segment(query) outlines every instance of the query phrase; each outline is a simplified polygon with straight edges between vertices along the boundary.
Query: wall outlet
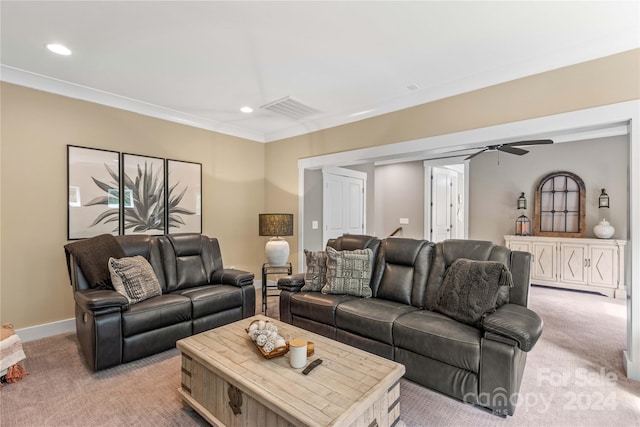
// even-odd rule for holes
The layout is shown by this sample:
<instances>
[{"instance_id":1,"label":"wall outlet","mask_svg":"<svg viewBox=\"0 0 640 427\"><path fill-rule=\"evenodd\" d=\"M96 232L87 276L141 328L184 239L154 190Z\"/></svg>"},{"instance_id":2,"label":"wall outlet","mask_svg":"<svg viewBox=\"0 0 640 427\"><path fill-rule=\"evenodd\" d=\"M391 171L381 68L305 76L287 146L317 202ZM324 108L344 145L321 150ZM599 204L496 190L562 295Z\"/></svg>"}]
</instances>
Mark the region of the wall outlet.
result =
<instances>
[{"instance_id":1,"label":"wall outlet","mask_svg":"<svg viewBox=\"0 0 640 427\"><path fill-rule=\"evenodd\" d=\"M312 221L312 224L311 225L313 230L315 230L319 228L319 224L318 221Z\"/></svg>"},{"instance_id":2,"label":"wall outlet","mask_svg":"<svg viewBox=\"0 0 640 427\"><path fill-rule=\"evenodd\" d=\"M409 224L409 218L400 218L399 223L403 225L405 225Z\"/></svg>"}]
</instances>

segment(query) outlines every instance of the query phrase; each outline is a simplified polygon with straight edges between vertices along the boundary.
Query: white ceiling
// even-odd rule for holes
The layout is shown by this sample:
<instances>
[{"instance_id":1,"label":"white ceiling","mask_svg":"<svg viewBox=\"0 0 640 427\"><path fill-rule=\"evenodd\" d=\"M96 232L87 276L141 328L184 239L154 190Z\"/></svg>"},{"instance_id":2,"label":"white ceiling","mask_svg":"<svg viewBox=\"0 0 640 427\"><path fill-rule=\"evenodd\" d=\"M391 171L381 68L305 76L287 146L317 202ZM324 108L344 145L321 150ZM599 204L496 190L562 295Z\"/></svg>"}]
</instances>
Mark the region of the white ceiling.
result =
<instances>
[{"instance_id":1,"label":"white ceiling","mask_svg":"<svg viewBox=\"0 0 640 427\"><path fill-rule=\"evenodd\" d=\"M0 2L2 80L262 142L272 141L366 118L556 68L640 47L640 3L636 1L546 2L457 2L451 1L389 2L271 2L164 1L114 2L4 1ZM288 96L319 111L306 119L295 120L259 107ZM74 52L66 58L47 51L45 43L63 43ZM252 114L240 113L240 107L247 105L255 108Z\"/></svg>"}]
</instances>

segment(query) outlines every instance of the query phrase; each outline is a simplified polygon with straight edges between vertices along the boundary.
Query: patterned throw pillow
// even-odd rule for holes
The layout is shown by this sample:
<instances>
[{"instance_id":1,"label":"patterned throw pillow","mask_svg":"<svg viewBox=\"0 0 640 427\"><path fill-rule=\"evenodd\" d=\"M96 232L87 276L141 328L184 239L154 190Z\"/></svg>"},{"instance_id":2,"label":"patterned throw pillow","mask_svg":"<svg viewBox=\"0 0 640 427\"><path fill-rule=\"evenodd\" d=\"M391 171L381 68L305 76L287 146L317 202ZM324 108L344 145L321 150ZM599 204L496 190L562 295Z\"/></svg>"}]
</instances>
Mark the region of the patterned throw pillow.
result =
<instances>
[{"instance_id":1,"label":"patterned throw pillow","mask_svg":"<svg viewBox=\"0 0 640 427\"><path fill-rule=\"evenodd\" d=\"M162 291L158 280L153 269L147 260L143 256L139 256L120 258L121 259L109 258L108 265L113 285L116 291L127 297L131 304L134 304L157 295L161 295Z\"/></svg>"},{"instance_id":2,"label":"patterned throw pillow","mask_svg":"<svg viewBox=\"0 0 640 427\"><path fill-rule=\"evenodd\" d=\"M367 249L348 251L337 251L331 247L327 247L327 283L322 289L322 294L345 294L363 297L372 297L372 292L369 286L372 274L373 258L373 253L371 249Z\"/></svg>"},{"instance_id":3,"label":"patterned throw pillow","mask_svg":"<svg viewBox=\"0 0 640 427\"><path fill-rule=\"evenodd\" d=\"M319 292L326 283L327 265L327 255L326 251L311 251L304 249L306 260L305 285L299 290L302 292Z\"/></svg>"}]
</instances>

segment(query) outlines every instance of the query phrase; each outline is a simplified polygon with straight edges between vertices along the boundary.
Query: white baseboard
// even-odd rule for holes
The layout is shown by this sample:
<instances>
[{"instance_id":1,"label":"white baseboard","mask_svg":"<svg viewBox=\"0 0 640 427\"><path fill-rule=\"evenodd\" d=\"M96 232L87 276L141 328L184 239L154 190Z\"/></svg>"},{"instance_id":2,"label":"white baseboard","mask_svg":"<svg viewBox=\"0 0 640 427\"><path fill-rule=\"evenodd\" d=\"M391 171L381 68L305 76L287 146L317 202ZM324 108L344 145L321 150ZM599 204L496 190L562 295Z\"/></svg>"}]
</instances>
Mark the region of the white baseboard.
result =
<instances>
[{"instance_id":1,"label":"white baseboard","mask_svg":"<svg viewBox=\"0 0 640 427\"><path fill-rule=\"evenodd\" d=\"M15 331L22 342L26 342L65 333L75 332L75 318L63 320L49 323L26 328L18 329Z\"/></svg>"},{"instance_id":2,"label":"white baseboard","mask_svg":"<svg viewBox=\"0 0 640 427\"><path fill-rule=\"evenodd\" d=\"M20 329L15 331L22 342L26 342L65 333L75 332L75 318L68 319ZM256 289L261 289L262 285L261 280L253 282ZM270 285L275 285L275 283L270 283Z\"/></svg>"}]
</instances>

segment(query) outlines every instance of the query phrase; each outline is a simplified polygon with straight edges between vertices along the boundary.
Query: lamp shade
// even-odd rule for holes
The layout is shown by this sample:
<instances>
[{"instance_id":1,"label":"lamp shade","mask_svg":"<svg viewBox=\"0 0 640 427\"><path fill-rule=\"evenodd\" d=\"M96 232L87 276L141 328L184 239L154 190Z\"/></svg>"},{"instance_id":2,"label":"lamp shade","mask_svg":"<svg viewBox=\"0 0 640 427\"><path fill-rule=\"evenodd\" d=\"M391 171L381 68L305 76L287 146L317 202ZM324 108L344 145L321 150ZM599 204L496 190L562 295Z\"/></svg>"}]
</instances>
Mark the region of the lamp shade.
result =
<instances>
[{"instance_id":1,"label":"lamp shade","mask_svg":"<svg viewBox=\"0 0 640 427\"><path fill-rule=\"evenodd\" d=\"M293 236L293 214L273 213L268 214L259 214L259 236Z\"/></svg>"},{"instance_id":2,"label":"lamp shade","mask_svg":"<svg viewBox=\"0 0 640 427\"><path fill-rule=\"evenodd\" d=\"M293 236L293 214L272 213L270 214L259 214L259 236L272 236L265 246L265 255L267 259L267 263L272 266L284 266L288 260L289 254L289 246L287 242L279 236Z\"/></svg>"}]
</instances>

